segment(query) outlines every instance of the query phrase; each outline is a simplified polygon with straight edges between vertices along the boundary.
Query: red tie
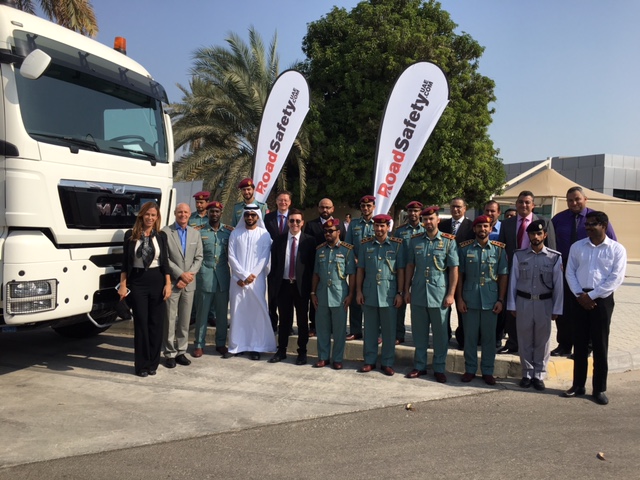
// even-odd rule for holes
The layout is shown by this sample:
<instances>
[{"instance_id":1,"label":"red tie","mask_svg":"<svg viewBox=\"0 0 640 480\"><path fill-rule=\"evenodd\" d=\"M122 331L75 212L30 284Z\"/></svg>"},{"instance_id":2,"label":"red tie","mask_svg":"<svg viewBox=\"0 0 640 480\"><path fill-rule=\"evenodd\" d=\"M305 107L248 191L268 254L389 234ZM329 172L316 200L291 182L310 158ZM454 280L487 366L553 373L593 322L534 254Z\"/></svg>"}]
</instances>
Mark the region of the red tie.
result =
<instances>
[{"instance_id":1,"label":"red tie","mask_svg":"<svg viewBox=\"0 0 640 480\"><path fill-rule=\"evenodd\" d=\"M522 245L523 238L526 230L526 224L529 220L527 218L523 218L521 221L520 227L517 234L517 248L520 249Z\"/></svg>"},{"instance_id":2,"label":"red tie","mask_svg":"<svg viewBox=\"0 0 640 480\"><path fill-rule=\"evenodd\" d=\"M296 237L292 237L292 243L290 251L290 255L289 276L289 280L294 280L295 278L295 272L296 250Z\"/></svg>"}]
</instances>

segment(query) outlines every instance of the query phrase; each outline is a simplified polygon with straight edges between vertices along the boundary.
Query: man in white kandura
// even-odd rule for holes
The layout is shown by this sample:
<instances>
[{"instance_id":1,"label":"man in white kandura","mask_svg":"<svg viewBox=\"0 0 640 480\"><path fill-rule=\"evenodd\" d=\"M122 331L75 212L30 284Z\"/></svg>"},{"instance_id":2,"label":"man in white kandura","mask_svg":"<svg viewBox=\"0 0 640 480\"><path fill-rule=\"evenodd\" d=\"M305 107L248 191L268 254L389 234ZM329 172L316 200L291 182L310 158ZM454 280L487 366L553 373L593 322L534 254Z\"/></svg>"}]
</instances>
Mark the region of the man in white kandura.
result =
<instances>
[{"instance_id":1,"label":"man in white kandura","mask_svg":"<svg viewBox=\"0 0 640 480\"><path fill-rule=\"evenodd\" d=\"M230 298L230 321L229 352L233 354L248 352L252 360L260 360L260 352L272 352L276 350L276 343L268 311L266 297L266 281L270 268L270 258L271 238L264 225L259 207L254 204L248 204L243 211L243 219L229 237L228 259L231 271Z\"/></svg>"}]
</instances>

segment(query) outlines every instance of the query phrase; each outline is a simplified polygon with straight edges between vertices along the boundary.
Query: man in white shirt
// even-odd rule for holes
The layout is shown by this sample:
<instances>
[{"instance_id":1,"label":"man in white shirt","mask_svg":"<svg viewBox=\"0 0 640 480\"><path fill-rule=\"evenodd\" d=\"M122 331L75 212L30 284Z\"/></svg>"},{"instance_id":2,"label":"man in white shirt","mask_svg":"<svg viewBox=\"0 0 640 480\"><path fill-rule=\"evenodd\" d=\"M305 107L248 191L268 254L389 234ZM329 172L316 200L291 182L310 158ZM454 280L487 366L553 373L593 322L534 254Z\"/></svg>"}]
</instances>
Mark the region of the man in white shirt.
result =
<instances>
[{"instance_id":1,"label":"man in white shirt","mask_svg":"<svg viewBox=\"0 0 640 480\"><path fill-rule=\"evenodd\" d=\"M566 273L566 279L581 308L575 313L576 322L574 336L574 367L572 387L563 394L567 397L573 397L585 394L585 388L588 366L588 347L591 340L593 348L593 363L592 394L597 403L603 405L609 404L605 393L608 373L608 341L611 318L614 306L614 291L623 283L627 261L626 251L621 244L607 236L608 216L603 212L593 211L586 214L585 225L587 237L571 245Z\"/></svg>"}]
</instances>

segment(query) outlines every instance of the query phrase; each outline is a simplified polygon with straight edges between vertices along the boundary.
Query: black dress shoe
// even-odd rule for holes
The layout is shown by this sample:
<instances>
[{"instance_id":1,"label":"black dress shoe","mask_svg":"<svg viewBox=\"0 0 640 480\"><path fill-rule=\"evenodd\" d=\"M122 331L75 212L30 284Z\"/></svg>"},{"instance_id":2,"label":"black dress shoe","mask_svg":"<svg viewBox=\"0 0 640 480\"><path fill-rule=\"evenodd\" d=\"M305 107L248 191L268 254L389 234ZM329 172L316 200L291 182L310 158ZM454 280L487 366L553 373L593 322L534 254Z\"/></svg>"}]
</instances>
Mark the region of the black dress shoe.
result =
<instances>
[{"instance_id":1,"label":"black dress shoe","mask_svg":"<svg viewBox=\"0 0 640 480\"><path fill-rule=\"evenodd\" d=\"M148 376L148 371L144 370L141 371L137 372L136 371L136 375L144 378Z\"/></svg>"},{"instance_id":2,"label":"black dress shoe","mask_svg":"<svg viewBox=\"0 0 640 480\"><path fill-rule=\"evenodd\" d=\"M174 358L167 358L165 362L165 366L168 368L175 368L176 366L176 359Z\"/></svg>"},{"instance_id":3,"label":"black dress shoe","mask_svg":"<svg viewBox=\"0 0 640 480\"><path fill-rule=\"evenodd\" d=\"M571 388L563 393L563 396L569 398L585 395L586 391L584 387L580 387L572 386Z\"/></svg>"},{"instance_id":4,"label":"black dress shoe","mask_svg":"<svg viewBox=\"0 0 640 480\"><path fill-rule=\"evenodd\" d=\"M538 378L533 378L532 383L534 388L539 391L544 391L546 387L543 380Z\"/></svg>"},{"instance_id":5,"label":"black dress shoe","mask_svg":"<svg viewBox=\"0 0 640 480\"><path fill-rule=\"evenodd\" d=\"M560 356L567 356L571 354L571 349L567 350L560 346L558 346L558 347L550 352L550 355L555 357Z\"/></svg>"},{"instance_id":6,"label":"black dress shoe","mask_svg":"<svg viewBox=\"0 0 640 480\"><path fill-rule=\"evenodd\" d=\"M523 377L519 383L519 386L523 388L528 388L531 386L532 382L531 378Z\"/></svg>"},{"instance_id":7,"label":"black dress shoe","mask_svg":"<svg viewBox=\"0 0 640 480\"><path fill-rule=\"evenodd\" d=\"M307 363L307 358L306 354L299 354L296 359L295 364L298 365L306 365Z\"/></svg>"},{"instance_id":8,"label":"black dress shoe","mask_svg":"<svg viewBox=\"0 0 640 480\"><path fill-rule=\"evenodd\" d=\"M597 403L601 405L607 405L609 402L608 398L604 392L593 392L593 397L596 402Z\"/></svg>"},{"instance_id":9,"label":"black dress shoe","mask_svg":"<svg viewBox=\"0 0 640 480\"><path fill-rule=\"evenodd\" d=\"M191 364L191 361L183 354L179 354L181 355L176 356L174 361L183 366L187 366Z\"/></svg>"},{"instance_id":10,"label":"black dress shoe","mask_svg":"<svg viewBox=\"0 0 640 480\"><path fill-rule=\"evenodd\" d=\"M277 363L287 358L285 353L279 353L277 352L272 358L268 360L268 363Z\"/></svg>"},{"instance_id":11,"label":"black dress shoe","mask_svg":"<svg viewBox=\"0 0 640 480\"><path fill-rule=\"evenodd\" d=\"M518 352L518 350L513 350L506 346L504 346L497 351L498 354L517 354Z\"/></svg>"},{"instance_id":12,"label":"black dress shoe","mask_svg":"<svg viewBox=\"0 0 640 480\"><path fill-rule=\"evenodd\" d=\"M157 371L154 369L150 369L148 372L149 375L152 376L156 375Z\"/></svg>"},{"instance_id":13,"label":"black dress shoe","mask_svg":"<svg viewBox=\"0 0 640 480\"><path fill-rule=\"evenodd\" d=\"M261 356L259 352L249 352L249 358L252 360L256 361L260 360Z\"/></svg>"}]
</instances>

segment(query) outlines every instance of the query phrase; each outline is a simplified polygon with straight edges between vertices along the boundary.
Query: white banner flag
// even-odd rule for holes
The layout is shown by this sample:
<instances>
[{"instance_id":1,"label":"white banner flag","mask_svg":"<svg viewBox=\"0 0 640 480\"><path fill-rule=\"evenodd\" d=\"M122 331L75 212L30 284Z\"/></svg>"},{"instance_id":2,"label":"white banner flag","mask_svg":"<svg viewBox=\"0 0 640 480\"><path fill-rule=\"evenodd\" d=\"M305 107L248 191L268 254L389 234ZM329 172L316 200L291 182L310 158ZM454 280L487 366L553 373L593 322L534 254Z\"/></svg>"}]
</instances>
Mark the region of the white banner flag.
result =
<instances>
[{"instance_id":1,"label":"white banner flag","mask_svg":"<svg viewBox=\"0 0 640 480\"><path fill-rule=\"evenodd\" d=\"M387 102L380 130L377 147L374 192L376 200L374 214L387 213L391 208L396 197L449 101L449 89L446 77L438 66L429 62L418 62L406 68L397 81Z\"/></svg>"},{"instance_id":2,"label":"white banner flag","mask_svg":"<svg viewBox=\"0 0 640 480\"><path fill-rule=\"evenodd\" d=\"M274 185L307 113L309 109L309 89L305 77L295 70L286 70L276 79L270 92L264 108L256 146L253 179L256 186L255 191L255 199L264 203Z\"/></svg>"}]
</instances>

